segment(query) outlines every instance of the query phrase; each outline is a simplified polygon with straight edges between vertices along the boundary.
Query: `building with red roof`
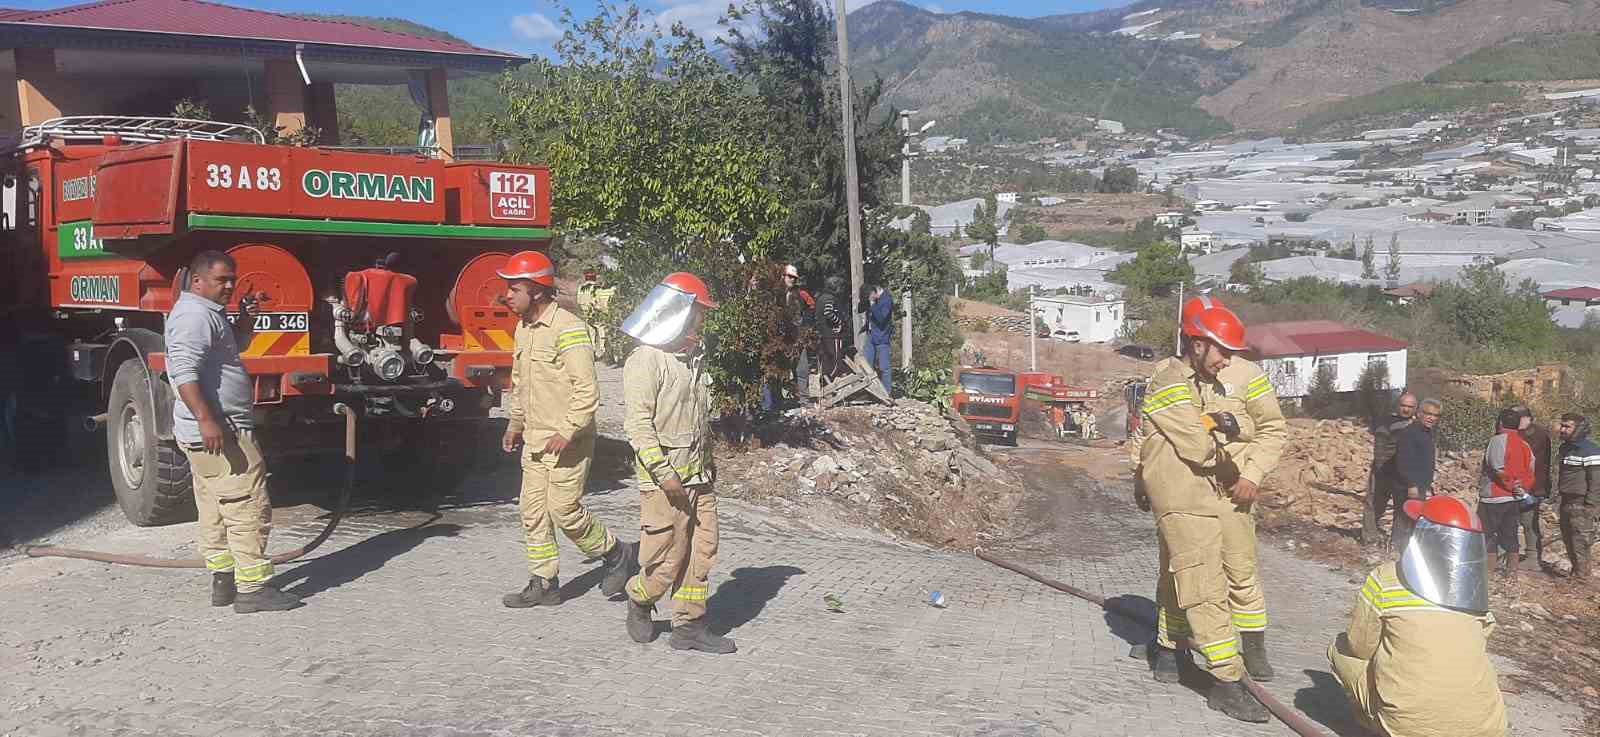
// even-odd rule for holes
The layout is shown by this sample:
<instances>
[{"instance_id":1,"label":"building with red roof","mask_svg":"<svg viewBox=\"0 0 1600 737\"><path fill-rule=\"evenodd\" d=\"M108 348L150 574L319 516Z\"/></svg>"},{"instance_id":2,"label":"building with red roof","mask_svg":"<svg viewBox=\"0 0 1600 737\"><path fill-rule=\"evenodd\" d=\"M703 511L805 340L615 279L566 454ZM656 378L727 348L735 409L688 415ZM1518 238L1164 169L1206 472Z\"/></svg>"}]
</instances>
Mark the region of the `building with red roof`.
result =
<instances>
[{"instance_id":1,"label":"building with red roof","mask_svg":"<svg viewBox=\"0 0 1600 737\"><path fill-rule=\"evenodd\" d=\"M1306 396L1319 372L1329 374L1336 392L1355 391L1362 374L1372 367L1382 371L1389 388L1402 388L1406 382L1408 342L1331 320L1308 320L1247 325L1246 338L1249 348L1244 355L1263 367L1281 398L1291 399Z\"/></svg>"},{"instance_id":2,"label":"building with red roof","mask_svg":"<svg viewBox=\"0 0 1600 737\"><path fill-rule=\"evenodd\" d=\"M248 104L288 134L308 126L321 130L324 145L339 142L335 84L402 85L410 88L421 118L430 124L440 151L448 156L453 150L447 79L496 73L527 61L526 57L477 47L458 40L420 36L337 20L318 19L240 8L202 0L105 0L47 10L0 10L0 79L17 93L0 95L0 127L12 130L68 115L168 115L177 99L205 100L219 117L232 117Z\"/></svg>"},{"instance_id":3,"label":"building with red roof","mask_svg":"<svg viewBox=\"0 0 1600 737\"><path fill-rule=\"evenodd\" d=\"M1600 317L1600 289L1585 286L1545 292L1541 294L1546 304L1550 308L1553 321L1562 327L1581 328L1592 317Z\"/></svg>"}]
</instances>

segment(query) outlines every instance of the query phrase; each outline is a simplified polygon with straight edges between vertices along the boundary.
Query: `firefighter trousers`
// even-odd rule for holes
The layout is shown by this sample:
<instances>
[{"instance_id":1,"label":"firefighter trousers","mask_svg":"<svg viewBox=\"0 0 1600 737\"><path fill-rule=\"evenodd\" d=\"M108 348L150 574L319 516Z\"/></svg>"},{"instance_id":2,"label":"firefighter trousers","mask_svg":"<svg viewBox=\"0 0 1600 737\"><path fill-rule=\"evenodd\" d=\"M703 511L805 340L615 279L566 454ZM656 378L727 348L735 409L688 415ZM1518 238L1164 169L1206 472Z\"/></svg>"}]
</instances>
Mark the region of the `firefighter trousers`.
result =
<instances>
[{"instance_id":1,"label":"firefighter trousers","mask_svg":"<svg viewBox=\"0 0 1600 737\"><path fill-rule=\"evenodd\" d=\"M1158 624L1157 641L1160 647L1176 649L1181 639L1190 639L1194 650L1201 655L1208 670L1220 681L1239 681L1243 674L1239 641L1229 603L1230 589L1224 561L1224 528L1237 522L1226 523L1219 517L1167 512L1157 520L1160 561L1160 574L1157 587Z\"/></svg>"},{"instance_id":2,"label":"firefighter trousers","mask_svg":"<svg viewBox=\"0 0 1600 737\"><path fill-rule=\"evenodd\" d=\"M190 464L194 497L196 502L201 552L208 570L214 573L234 572L237 591L246 593L260 590L275 572L266 552L272 513L267 487L267 475L261 453L251 430L233 430L220 453L207 452L201 444L183 444L182 449Z\"/></svg>"},{"instance_id":3,"label":"firefighter trousers","mask_svg":"<svg viewBox=\"0 0 1600 737\"><path fill-rule=\"evenodd\" d=\"M639 552L640 572L628 582L627 593L635 603L651 605L672 591L674 626L700 619L705 615L709 593L709 573L716 563L719 541L716 497L711 484L684 487L690 497L676 502L659 489L641 491L641 534Z\"/></svg>"},{"instance_id":4,"label":"firefighter trousers","mask_svg":"<svg viewBox=\"0 0 1600 737\"><path fill-rule=\"evenodd\" d=\"M1332 672L1338 682L1343 688L1358 722L1371 734L1386 735L1376 715L1383 702L1378 697L1370 668L1371 661L1353 656L1347 634L1340 632L1334 644L1330 646L1327 654Z\"/></svg>"},{"instance_id":5,"label":"firefighter trousers","mask_svg":"<svg viewBox=\"0 0 1600 737\"><path fill-rule=\"evenodd\" d=\"M555 533L557 528L589 558L599 557L610 551L617 542L611 532L583 506L581 500L594 450L595 435L588 433L575 437L563 452L554 456L543 452L541 448L525 448L522 458L523 477L520 499L520 514L525 534L529 574L547 579L557 578L559 571L559 555Z\"/></svg>"}]
</instances>

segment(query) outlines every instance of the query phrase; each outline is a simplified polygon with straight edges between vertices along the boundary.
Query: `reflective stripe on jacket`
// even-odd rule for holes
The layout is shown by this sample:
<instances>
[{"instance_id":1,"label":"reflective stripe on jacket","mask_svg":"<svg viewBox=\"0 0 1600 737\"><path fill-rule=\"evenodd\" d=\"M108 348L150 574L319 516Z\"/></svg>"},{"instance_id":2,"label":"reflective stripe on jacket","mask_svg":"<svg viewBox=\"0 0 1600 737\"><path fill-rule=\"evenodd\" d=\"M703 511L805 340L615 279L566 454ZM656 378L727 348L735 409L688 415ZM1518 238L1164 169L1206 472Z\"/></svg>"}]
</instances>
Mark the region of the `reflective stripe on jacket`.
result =
<instances>
[{"instance_id":1,"label":"reflective stripe on jacket","mask_svg":"<svg viewBox=\"0 0 1600 737\"><path fill-rule=\"evenodd\" d=\"M526 445L538 449L555 433L572 440L581 433L593 432L598 395L592 340L588 326L576 316L552 303L533 322L519 321L516 329L511 388L507 408L509 418L508 431L520 431Z\"/></svg>"},{"instance_id":2,"label":"reflective stripe on jacket","mask_svg":"<svg viewBox=\"0 0 1600 737\"><path fill-rule=\"evenodd\" d=\"M624 429L636 454L636 469L641 489L659 488L660 483L674 479L686 485L711 483L715 474L711 451L711 397L709 375L705 371L700 353L670 353L655 347L640 345L626 360L623 377L626 408Z\"/></svg>"},{"instance_id":3,"label":"reflective stripe on jacket","mask_svg":"<svg viewBox=\"0 0 1600 737\"><path fill-rule=\"evenodd\" d=\"M1378 702L1383 704L1376 716L1390 737L1489 737L1507 734L1506 714L1495 671L1487 656L1487 640L1495 625L1492 614L1475 615L1432 605L1405 588L1398 580L1393 562L1374 568L1357 596L1347 636L1353 657L1369 661L1368 671Z\"/></svg>"}]
</instances>

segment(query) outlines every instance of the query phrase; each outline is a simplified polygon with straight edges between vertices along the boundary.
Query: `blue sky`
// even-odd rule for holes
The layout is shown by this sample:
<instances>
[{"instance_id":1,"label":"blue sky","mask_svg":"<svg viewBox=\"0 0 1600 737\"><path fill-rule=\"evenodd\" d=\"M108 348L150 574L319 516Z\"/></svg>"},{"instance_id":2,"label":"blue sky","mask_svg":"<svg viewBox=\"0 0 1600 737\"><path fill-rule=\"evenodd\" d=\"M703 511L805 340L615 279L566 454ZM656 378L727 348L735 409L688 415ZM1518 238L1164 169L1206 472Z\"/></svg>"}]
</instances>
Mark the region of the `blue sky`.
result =
<instances>
[{"instance_id":1,"label":"blue sky","mask_svg":"<svg viewBox=\"0 0 1600 737\"><path fill-rule=\"evenodd\" d=\"M282 12L306 12L400 17L450 32L480 46L506 51L533 54L547 51L552 40L559 36L559 7L549 0L469 0L465 2L440 2L418 3L390 0L219 0L226 4ZM1127 4L1133 0L906 0L914 4L939 12L975 11L1029 17L1096 9ZM705 31L713 29L717 18L728 5L728 0L639 0L642 6L656 12L663 20L682 20L694 29ZM7 0L0 5L18 8L51 8L77 4L71 0ZM572 6L580 15L593 6L593 0L573 0ZM852 9L866 4L867 0L846 0Z\"/></svg>"}]
</instances>

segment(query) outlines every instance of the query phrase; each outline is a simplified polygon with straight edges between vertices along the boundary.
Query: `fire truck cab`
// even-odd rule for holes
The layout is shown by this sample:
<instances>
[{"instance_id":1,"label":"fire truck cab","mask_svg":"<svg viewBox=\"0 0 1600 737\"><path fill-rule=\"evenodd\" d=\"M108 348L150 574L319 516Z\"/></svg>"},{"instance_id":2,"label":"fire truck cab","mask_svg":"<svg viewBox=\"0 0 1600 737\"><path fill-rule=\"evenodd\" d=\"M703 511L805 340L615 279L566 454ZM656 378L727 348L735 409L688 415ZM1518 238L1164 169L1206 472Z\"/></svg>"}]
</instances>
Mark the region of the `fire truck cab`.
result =
<instances>
[{"instance_id":1,"label":"fire truck cab","mask_svg":"<svg viewBox=\"0 0 1600 737\"><path fill-rule=\"evenodd\" d=\"M954 407L980 438L1008 445L1016 445L1020 420L1020 400L1018 374L1012 370L987 367L961 367L956 374L957 391L954 397Z\"/></svg>"},{"instance_id":2,"label":"fire truck cab","mask_svg":"<svg viewBox=\"0 0 1600 737\"><path fill-rule=\"evenodd\" d=\"M4 209L0 256L0 316L15 337L23 376L12 399L18 441L29 437L28 422L80 406L86 425L106 430L109 472L120 505L130 521L146 526L193 518L188 466L172 437L173 390L165 374L164 318L188 283L187 264L200 250L224 250L238 262L238 284L229 315L237 320L243 297L257 304L243 362L254 380L256 429L269 456L338 450L339 421L331 409L339 402L361 411L364 425L408 448L418 469L446 473L452 468L451 424L487 421L508 381L515 317L498 302L505 286L494 272L514 250L546 248L550 239L550 172L539 167L267 145L255 128L207 121L96 116L57 119L25 129L0 154Z\"/></svg>"}]
</instances>

